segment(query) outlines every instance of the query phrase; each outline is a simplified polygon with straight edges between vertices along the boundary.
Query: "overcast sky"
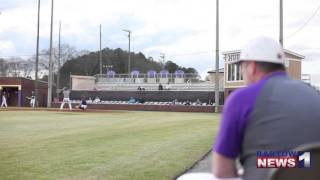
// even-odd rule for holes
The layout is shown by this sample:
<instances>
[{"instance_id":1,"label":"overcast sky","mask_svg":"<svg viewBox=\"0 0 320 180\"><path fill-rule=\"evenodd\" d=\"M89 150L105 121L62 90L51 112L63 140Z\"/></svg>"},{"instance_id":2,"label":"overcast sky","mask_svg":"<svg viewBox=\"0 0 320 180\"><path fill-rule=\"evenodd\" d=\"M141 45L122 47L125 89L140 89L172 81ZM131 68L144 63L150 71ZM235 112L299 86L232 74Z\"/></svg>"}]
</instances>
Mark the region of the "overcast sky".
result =
<instances>
[{"instance_id":1,"label":"overcast sky","mask_svg":"<svg viewBox=\"0 0 320 180\"><path fill-rule=\"evenodd\" d=\"M66 43L80 50L85 49L93 51L97 51L99 47L99 24L102 24L103 47L120 48L127 50L128 42L127 34L122 29L130 29L132 33L132 51L144 53L147 57L151 56L156 60L160 59L160 53L166 54L166 60L171 60L182 66L194 67L202 74L214 67L215 51L215 0L209 0L89 0L54 0L54 47L58 42L58 26L60 19L62 23L62 43ZM220 0L220 51L239 49L249 40L260 35L270 36L278 40L279 34L279 0ZM320 73L320 11L314 14L320 5L320 0L284 0L284 44L285 48L306 56L302 69L303 73ZM37 8L38 0L0 0L0 57L27 55L35 54L36 40ZM51 0L41 0L40 49L49 47ZM313 15L312 19L306 24L307 20Z\"/></svg>"}]
</instances>

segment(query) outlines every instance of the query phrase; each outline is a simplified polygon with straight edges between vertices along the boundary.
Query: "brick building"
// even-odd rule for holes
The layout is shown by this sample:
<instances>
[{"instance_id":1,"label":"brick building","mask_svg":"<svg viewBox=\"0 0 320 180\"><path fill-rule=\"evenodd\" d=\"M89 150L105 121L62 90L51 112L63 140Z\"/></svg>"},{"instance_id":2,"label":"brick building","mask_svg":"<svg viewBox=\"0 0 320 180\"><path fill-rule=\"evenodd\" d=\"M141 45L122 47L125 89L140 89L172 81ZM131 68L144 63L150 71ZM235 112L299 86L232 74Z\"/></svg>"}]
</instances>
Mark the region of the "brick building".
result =
<instances>
[{"instance_id":1,"label":"brick building","mask_svg":"<svg viewBox=\"0 0 320 180\"><path fill-rule=\"evenodd\" d=\"M8 97L7 102L9 107L26 107L30 106L30 100L26 97L30 97L34 88L35 81L30 79L18 77L0 77L0 92L6 91L8 95ZM46 107L47 103L47 95L48 87L47 83L42 81L38 81L38 106Z\"/></svg>"},{"instance_id":2,"label":"brick building","mask_svg":"<svg viewBox=\"0 0 320 180\"><path fill-rule=\"evenodd\" d=\"M237 62L240 57L240 50L236 50L232 51L229 51L221 53L223 54L225 71L224 76L224 85L225 91L224 89L225 98L234 90L238 88L246 86L245 85L245 81L244 83L242 75L240 72L240 67L238 62ZM301 80L301 65L302 59L306 58L305 57L301 55L288 50L284 50L285 54L285 65L288 75L295 79Z\"/></svg>"}]
</instances>

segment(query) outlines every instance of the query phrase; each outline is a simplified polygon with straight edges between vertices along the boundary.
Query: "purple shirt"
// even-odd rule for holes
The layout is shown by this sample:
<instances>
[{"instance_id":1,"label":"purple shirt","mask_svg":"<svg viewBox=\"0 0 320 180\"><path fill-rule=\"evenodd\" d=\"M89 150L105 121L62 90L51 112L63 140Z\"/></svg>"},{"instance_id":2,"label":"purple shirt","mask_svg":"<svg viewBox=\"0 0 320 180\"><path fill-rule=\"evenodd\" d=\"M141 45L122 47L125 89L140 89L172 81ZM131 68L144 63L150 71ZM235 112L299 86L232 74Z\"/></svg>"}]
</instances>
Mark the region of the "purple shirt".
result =
<instances>
[{"instance_id":1,"label":"purple shirt","mask_svg":"<svg viewBox=\"0 0 320 180\"><path fill-rule=\"evenodd\" d=\"M224 107L222 118L218 134L213 149L216 152L227 157L231 158L235 158L240 154L241 148L243 138L246 125L249 118L248 118L254 107L255 102L261 89L269 77L287 74L284 72L275 72L265 76L259 81L246 87L235 90L228 98Z\"/></svg>"}]
</instances>

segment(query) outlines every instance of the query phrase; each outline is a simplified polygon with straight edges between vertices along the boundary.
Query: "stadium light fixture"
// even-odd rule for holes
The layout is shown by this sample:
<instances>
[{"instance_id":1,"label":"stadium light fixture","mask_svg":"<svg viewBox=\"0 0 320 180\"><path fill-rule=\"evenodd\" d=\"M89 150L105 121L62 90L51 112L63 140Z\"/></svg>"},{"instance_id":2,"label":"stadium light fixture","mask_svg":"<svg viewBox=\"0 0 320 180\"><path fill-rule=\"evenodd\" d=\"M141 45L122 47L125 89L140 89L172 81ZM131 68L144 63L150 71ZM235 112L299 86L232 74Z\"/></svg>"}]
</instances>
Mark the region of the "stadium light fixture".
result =
<instances>
[{"instance_id":1,"label":"stadium light fixture","mask_svg":"<svg viewBox=\"0 0 320 180\"><path fill-rule=\"evenodd\" d=\"M131 70L131 62L130 51L130 47L131 35L131 31L129 30L124 29L123 31L127 32L128 34L129 43L128 48L128 53L129 51L128 56L128 74L130 74Z\"/></svg>"}]
</instances>

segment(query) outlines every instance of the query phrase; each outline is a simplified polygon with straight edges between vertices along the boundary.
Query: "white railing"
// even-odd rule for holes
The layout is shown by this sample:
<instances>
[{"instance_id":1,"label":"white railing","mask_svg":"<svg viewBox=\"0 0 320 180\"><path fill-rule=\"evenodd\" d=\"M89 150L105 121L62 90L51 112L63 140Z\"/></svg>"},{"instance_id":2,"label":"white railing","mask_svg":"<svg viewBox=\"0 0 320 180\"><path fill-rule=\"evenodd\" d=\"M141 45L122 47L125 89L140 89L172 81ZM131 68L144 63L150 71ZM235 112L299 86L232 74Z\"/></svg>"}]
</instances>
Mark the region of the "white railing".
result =
<instances>
[{"instance_id":1,"label":"white railing","mask_svg":"<svg viewBox=\"0 0 320 180\"><path fill-rule=\"evenodd\" d=\"M141 91L152 91L159 90L159 84L153 83L154 84L148 83L132 84L128 84L122 83L124 84L114 83L99 83L95 85L95 89L97 90L101 90L122 91L137 91L139 87L144 90ZM178 91L212 91L216 90L214 84L210 83L203 82L203 83L182 84L163 84L163 90ZM220 92L224 90L223 84L219 86Z\"/></svg>"},{"instance_id":2,"label":"white railing","mask_svg":"<svg viewBox=\"0 0 320 180\"><path fill-rule=\"evenodd\" d=\"M196 74L185 74L177 76L177 75L170 73L168 74L155 74L155 76L149 76L146 74L133 75L129 74L117 74L113 75L101 74L96 75L96 83L105 83L109 84L110 83L112 84L117 83L121 84L125 83L130 84L151 83L189 83L200 82L200 77Z\"/></svg>"}]
</instances>

